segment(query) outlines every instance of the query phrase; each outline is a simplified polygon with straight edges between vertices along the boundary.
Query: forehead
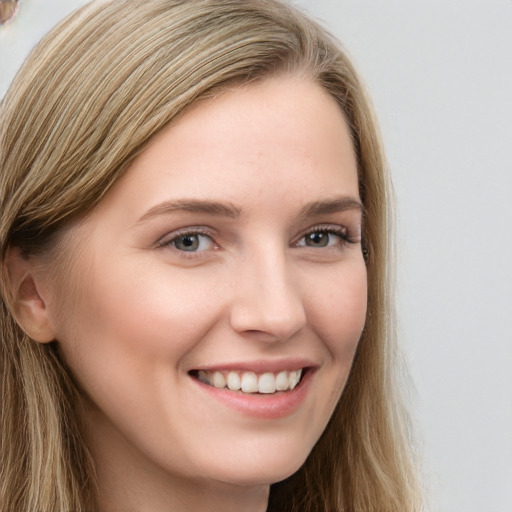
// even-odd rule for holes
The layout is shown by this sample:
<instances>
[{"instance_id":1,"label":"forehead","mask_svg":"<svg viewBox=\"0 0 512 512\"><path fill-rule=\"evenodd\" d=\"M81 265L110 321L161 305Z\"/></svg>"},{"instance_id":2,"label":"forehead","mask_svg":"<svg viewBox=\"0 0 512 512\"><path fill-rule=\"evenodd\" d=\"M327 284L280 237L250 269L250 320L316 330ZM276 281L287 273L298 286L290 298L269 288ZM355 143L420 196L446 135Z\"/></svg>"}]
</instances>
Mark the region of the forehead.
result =
<instances>
[{"instance_id":1,"label":"forehead","mask_svg":"<svg viewBox=\"0 0 512 512\"><path fill-rule=\"evenodd\" d=\"M324 89L314 82L294 76L280 76L253 84L229 90L212 99L202 101L153 138L149 146L132 164L126 173L107 195L103 202L106 206L122 194L131 210L138 209L141 216L156 203L183 198L208 199L231 202L244 208L271 208L281 205L286 195L294 202L307 193L310 200L323 199L325 195L337 196L348 195L358 198L357 165L350 132L339 105Z\"/></svg>"}]
</instances>

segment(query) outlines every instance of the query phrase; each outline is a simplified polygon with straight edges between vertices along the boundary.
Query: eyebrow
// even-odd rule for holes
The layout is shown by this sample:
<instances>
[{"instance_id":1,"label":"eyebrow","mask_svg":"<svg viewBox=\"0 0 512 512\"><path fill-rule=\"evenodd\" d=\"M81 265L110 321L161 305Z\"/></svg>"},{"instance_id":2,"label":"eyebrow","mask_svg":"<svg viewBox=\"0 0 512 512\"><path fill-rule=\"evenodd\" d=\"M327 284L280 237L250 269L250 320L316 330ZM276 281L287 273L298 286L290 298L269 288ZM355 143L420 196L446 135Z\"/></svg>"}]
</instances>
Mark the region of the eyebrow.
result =
<instances>
[{"instance_id":1,"label":"eyebrow","mask_svg":"<svg viewBox=\"0 0 512 512\"><path fill-rule=\"evenodd\" d=\"M341 196L330 199L312 202L301 209L299 216L304 218L321 215L336 213L348 210L359 210L362 214L364 211L364 207L360 200L351 196Z\"/></svg>"},{"instance_id":2,"label":"eyebrow","mask_svg":"<svg viewBox=\"0 0 512 512\"><path fill-rule=\"evenodd\" d=\"M241 214L241 209L229 203L205 200L187 199L182 200L166 201L161 203L151 208L139 219L138 223L142 222L157 216L174 212L179 211L198 213L234 218L238 218Z\"/></svg>"},{"instance_id":3,"label":"eyebrow","mask_svg":"<svg viewBox=\"0 0 512 512\"><path fill-rule=\"evenodd\" d=\"M151 208L139 219L137 223L143 222L154 217L175 212L188 212L228 217L234 219L239 218L242 213L242 209L230 203L206 200L188 199L165 201ZM299 217L305 218L315 216L335 213L350 210L358 210L363 212L364 208L360 200L351 196L343 196L330 199L311 202L303 207L299 213Z\"/></svg>"}]
</instances>

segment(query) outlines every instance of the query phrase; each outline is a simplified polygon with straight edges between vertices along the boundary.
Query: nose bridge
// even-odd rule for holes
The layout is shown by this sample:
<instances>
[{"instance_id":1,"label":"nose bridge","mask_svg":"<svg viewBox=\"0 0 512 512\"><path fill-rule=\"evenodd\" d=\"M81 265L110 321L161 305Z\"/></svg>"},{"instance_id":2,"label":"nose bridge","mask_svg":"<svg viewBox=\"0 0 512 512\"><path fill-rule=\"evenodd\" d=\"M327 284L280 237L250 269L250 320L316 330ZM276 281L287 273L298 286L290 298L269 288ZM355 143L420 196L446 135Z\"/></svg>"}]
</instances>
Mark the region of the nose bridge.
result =
<instances>
[{"instance_id":1,"label":"nose bridge","mask_svg":"<svg viewBox=\"0 0 512 512\"><path fill-rule=\"evenodd\" d=\"M285 249L276 244L273 248L266 244L265 248L260 246L248 251L242 259L237 273L235 286L237 290L234 296L231 312L231 323L233 328L239 332L260 332L265 340L286 340L301 329L306 324L306 315L299 283L295 282L291 265L287 257Z\"/></svg>"}]
</instances>

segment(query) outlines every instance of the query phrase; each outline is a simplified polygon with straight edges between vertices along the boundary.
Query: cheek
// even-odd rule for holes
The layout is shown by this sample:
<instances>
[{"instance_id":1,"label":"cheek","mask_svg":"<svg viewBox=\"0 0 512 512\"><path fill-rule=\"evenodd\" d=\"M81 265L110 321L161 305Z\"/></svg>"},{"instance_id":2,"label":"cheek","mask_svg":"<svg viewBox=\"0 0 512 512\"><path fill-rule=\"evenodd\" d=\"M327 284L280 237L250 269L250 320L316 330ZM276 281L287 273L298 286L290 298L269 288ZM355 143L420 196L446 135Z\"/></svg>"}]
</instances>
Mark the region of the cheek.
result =
<instances>
[{"instance_id":1,"label":"cheek","mask_svg":"<svg viewBox=\"0 0 512 512\"><path fill-rule=\"evenodd\" d=\"M207 286L200 286L196 281L177 276L170 269L167 273L160 268L156 269L146 266L142 268L131 268L128 273L119 268L96 268L91 271L79 295L70 298L61 307L65 314L61 316L60 329L62 350L71 361L75 360L75 364L84 366L101 361L100 366L110 365L110 369L122 370L123 365L130 365L130 372L145 362L164 363L173 367L178 366L182 355L197 343L208 329L216 314L215 299Z\"/></svg>"},{"instance_id":2,"label":"cheek","mask_svg":"<svg viewBox=\"0 0 512 512\"><path fill-rule=\"evenodd\" d=\"M317 335L322 341L330 362L325 368L326 374L326 383L324 390L328 412L327 416L330 417L342 393L350 372L357 347L365 324L367 308L367 278L366 267L361 257L361 261L355 261L325 276L323 290L317 289L317 293L311 296L310 309L310 323Z\"/></svg>"},{"instance_id":3,"label":"cheek","mask_svg":"<svg viewBox=\"0 0 512 512\"><path fill-rule=\"evenodd\" d=\"M346 361L346 356L354 353L365 324L367 305L367 277L365 265L361 257L361 261L357 260L345 265L341 269L326 274L321 281L317 278L315 292L309 299L310 321L319 335L323 339L334 358L339 358ZM318 286L320 282L324 284L323 288Z\"/></svg>"},{"instance_id":4,"label":"cheek","mask_svg":"<svg viewBox=\"0 0 512 512\"><path fill-rule=\"evenodd\" d=\"M134 268L127 274L121 268L95 268L81 292L73 301L63 301L59 339L62 353L80 387L93 405L130 438L138 439L142 445L147 424L165 426L176 406L183 384L181 368L187 357L201 341L218 315L219 308L213 307L214 300L208 291L210 287L199 287L197 282L177 278L174 272L159 268L157 273L147 266L143 269ZM154 430L154 436L166 442L166 435L160 426ZM131 411L138 411L137 418L133 418ZM168 393L171 389L176 391L175 396Z\"/></svg>"}]
</instances>

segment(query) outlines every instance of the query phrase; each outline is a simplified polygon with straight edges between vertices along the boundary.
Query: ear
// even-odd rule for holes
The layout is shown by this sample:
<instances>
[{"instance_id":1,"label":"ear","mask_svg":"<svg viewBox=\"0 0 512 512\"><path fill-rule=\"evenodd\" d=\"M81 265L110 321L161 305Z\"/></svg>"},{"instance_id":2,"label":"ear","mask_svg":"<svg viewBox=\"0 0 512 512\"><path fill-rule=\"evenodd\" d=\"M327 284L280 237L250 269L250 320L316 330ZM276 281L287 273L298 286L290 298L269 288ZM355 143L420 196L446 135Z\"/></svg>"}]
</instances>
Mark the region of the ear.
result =
<instances>
[{"instance_id":1,"label":"ear","mask_svg":"<svg viewBox=\"0 0 512 512\"><path fill-rule=\"evenodd\" d=\"M33 258L22 253L18 247L9 247L6 257L6 263L15 320L29 337L38 343L47 343L55 340L55 333L49 318L47 304L42 293L41 273L36 272L36 264Z\"/></svg>"}]
</instances>

